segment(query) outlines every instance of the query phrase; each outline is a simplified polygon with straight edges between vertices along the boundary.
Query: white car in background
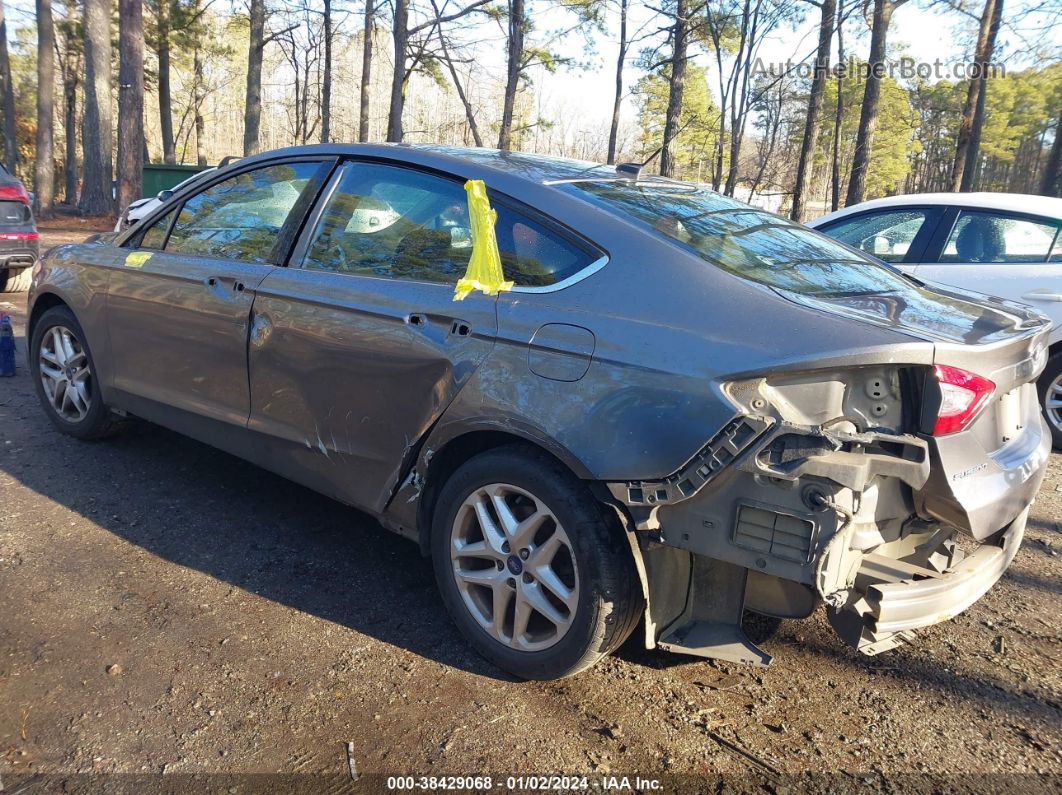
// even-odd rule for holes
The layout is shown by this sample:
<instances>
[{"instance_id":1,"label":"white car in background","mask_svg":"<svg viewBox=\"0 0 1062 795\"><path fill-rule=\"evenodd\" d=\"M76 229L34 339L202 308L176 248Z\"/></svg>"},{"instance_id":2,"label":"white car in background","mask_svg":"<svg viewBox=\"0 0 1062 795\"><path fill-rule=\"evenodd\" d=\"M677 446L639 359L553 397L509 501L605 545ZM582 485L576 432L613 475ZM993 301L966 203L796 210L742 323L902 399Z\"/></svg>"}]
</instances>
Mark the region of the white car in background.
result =
<instances>
[{"instance_id":1,"label":"white car in background","mask_svg":"<svg viewBox=\"0 0 1062 795\"><path fill-rule=\"evenodd\" d=\"M192 175L172 188L161 191L153 197L148 197L132 202L119 217L115 226L115 232L119 232L137 223L174 194L186 186L217 170L217 167L210 167Z\"/></svg>"},{"instance_id":2,"label":"white car in background","mask_svg":"<svg viewBox=\"0 0 1062 795\"><path fill-rule=\"evenodd\" d=\"M839 210L805 224L889 263L923 281L940 283L1031 305L1053 321L1048 363L1038 384L1045 417L1050 424L1056 447L1062 447L1062 231L1062 198L1002 193L937 193L896 196L873 200Z\"/></svg>"}]
</instances>

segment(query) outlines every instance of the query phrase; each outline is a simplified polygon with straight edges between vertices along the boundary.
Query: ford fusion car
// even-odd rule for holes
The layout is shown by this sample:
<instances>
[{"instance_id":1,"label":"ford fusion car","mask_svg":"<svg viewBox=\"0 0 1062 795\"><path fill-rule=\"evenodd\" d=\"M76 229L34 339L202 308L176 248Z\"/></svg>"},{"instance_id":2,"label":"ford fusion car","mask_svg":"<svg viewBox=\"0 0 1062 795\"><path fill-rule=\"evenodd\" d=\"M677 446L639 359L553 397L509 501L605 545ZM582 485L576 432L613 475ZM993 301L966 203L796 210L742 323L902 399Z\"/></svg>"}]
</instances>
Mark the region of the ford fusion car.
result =
<instances>
[{"instance_id":1,"label":"ford fusion car","mask_svg":"<svg viewBox=\"0 0 1062 795\"><path fill-rule=\"evenodd\" d=\"M1045 364L1048 323L1027 307L921 283L843 244L694 184L643 176L636 166L613 167L513 153L395 145L324 145L280 150L242 160L182 189L130 230L50 251L35 270L30 300L29 349L42 406L58 430L86 440L107 436L132 415L175 429L367 512L430 554L442 600L462 634L488 659L523 678L556 678L587 668L639 628L646 646L757 665L771 660L741 632L742 610L796 619L823 608L840 638L868 655L889 649L968 608L999 579L1021 544L1029 509L1043 477L1051 438L1038 409L1035 382ZM467 294L454 288L478 258L494 262L502 276ZM469 207L466 180L483 180L494 216L494 237Z\"/></svg>"}]
</instances>

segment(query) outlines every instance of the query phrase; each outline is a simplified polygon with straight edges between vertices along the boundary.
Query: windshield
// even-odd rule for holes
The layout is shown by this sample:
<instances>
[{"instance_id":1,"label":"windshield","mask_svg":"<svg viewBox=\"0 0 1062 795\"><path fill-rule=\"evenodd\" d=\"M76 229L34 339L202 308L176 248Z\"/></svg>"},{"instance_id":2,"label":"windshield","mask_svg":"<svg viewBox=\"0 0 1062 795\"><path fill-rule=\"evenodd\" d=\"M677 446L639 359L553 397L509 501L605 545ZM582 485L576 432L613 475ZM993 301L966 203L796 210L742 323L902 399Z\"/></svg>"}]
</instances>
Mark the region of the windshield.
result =
<instances>
[{"instance_id":1,"label":"windshield","mask_svg":"<svg viewBox=\"0 0 1062 795\"><path fill-rule=\"evenodd\" d=\"M713 265L750 280L803 295L821 297L872 295L910 290L914 285L899 273L817 233L768 212L756 209L692 183L617 180L574 182L559 187L614 214L626 216L652 228L657 233L688 248Z\"/></svg>"}]
</instances>

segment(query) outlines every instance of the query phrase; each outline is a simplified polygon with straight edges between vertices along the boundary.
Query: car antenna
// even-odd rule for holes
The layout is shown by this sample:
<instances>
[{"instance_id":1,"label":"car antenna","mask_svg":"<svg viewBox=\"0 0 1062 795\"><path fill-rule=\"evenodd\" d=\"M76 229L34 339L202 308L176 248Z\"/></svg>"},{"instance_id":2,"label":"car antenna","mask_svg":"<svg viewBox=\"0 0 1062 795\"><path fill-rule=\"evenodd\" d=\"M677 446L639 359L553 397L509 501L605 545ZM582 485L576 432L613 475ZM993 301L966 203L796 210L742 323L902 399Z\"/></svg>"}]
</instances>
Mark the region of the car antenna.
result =
<instances>
[{"instance_id":1,"label":"car antenna","mask_svg":"<svg viewBox=\"0 0 1062 795\"><path fill-rule=\"evenodd\" d=\"M615 168L616 172L625 176L631 176L636 182L640 179L642 170L656 158L662 151L664 147L661 145L647 158L641 162L627 162L617 164ZM677 130L672 139L676 138L695 120L696 116L691 116L691 118Z\"/></svg>"},{"instance_id":2,"label":"car antenna","mask_svg":"<svg viewBox=\"0 0 1062 795\"><path fill-rule=\"evenodd\" d=\"M243 158L239 157L241 156L229 155L220 160L217 167L218 169L223 168L231 163L235 162Z\"/></svg>"}]
</instances>

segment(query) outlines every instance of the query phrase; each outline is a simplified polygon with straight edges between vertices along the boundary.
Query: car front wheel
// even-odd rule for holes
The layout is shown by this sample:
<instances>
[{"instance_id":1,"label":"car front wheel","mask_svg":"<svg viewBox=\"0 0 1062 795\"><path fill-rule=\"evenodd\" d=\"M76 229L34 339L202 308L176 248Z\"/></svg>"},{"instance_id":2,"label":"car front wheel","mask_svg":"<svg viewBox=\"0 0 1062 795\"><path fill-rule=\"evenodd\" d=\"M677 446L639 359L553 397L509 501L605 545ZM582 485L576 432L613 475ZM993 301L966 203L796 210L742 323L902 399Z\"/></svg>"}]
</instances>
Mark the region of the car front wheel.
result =
<instances>
[{"instance_id":1,"label":"car front wheel","mask_svg":"<svg viewBox=\"0 0 1062 795\"><path fill-rule=\"evenodd\" d=\"M522 446L507 446L486 452L468 461L452 475L440 493L433 524L432 553L435 574L446 608L464 635L482 655L508 672L527 679L554 679L576 674L615 649L627 638L639 619L643 604L640 586L626 539L618 522L565 467L542 452Z\"/></svg>"},{"instance_id":2,"label":"car front wheel","mask_svg":"<svg viewBox=\"0 0 1062 795\"><path fill-rule=\"evenodd\" d=\"M46 311L35 326L30 344L29 361L37 393L45 412L56 427L63 432L81 439L94 439L109 435L118 427L117 419L104 404L98 389L92 355L83 331L73 314L66 306L56 306Z\"/></svg>"}]
</instances>

